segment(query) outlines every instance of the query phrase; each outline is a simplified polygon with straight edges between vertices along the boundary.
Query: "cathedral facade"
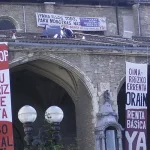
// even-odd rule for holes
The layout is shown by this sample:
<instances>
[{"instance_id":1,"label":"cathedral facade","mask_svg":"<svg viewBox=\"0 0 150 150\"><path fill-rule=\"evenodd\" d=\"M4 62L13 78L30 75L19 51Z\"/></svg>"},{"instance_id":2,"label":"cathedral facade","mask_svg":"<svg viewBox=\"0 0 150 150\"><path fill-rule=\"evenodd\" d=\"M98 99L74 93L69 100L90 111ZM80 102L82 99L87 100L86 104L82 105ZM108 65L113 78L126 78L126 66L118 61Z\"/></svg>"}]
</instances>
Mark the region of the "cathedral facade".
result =
<instances>
[{"instance_id":1,"label":"cathedral facade","mask_svg":"<svg viewBox=\"0 0 150 150\"><path fill-rule=\"evenodd\" d=\"M126 61L138 63L149 63L149 47L150 21L149 17L150 13L149 5L142 3L124 6L104 5L83 5L59 4L50 2L38 3L16 3L0 3L0 42L8 42L9 60L12 100L12 111L14 126L14 135L16 150L23 148L24 143L23 138L24 135L22 126L18 120L17 115L19 109L24 105L28 104L33 106L37 110L39 117L34 127L39 128L43 120L42 116L46 109L51 105L57 105L61 107L64 112L64 119L61 125L62 138L67 146L76 139L78 140L78 146L80 150L104 150L105 148L101 143L98 148L95 142L97 136L96 131L99 120L97 116L99 113L105 101L103 95L107 89L110 93L112 110L116 115L116 127L121 130L118 135L119 141L119 150L123 147L124 134L123 133L125 126L124 122L125 118L125 65ZM81 17L106 17L106 29L93 33L85 31L76 34L85 36L85 40L80 39L76 40L72 39L59 39L41 38L40 36L44 27L38 27L37 22L36 13L47 13ZM15 39L12 38L12 30L16 31ZM103 125L108 124L107 118L103 123Z\"/></svg>"}]
</instances>

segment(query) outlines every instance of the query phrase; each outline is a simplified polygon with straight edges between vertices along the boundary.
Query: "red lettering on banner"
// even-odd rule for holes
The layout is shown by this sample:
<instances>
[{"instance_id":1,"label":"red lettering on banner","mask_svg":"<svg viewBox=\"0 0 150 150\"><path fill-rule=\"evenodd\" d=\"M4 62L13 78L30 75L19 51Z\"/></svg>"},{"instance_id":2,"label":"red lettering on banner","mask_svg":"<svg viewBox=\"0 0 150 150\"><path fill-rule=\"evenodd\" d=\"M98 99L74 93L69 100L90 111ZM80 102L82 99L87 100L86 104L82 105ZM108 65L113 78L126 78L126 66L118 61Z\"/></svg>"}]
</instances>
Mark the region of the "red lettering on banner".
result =
<instances>
[{"instance_id":1,"label":"red lettering on banner","mask_svg":"<svg viewBox=\"0 0 150 150\"><path fill-rule=\"evenodd\" d=\"M8 59L8 48L6 43L1 43L0 46L0 150L14 150L13 139L12 121L11 106L10 86L9 72Z\"/></svg>"},{"instance_id":2,"label":"red lettering on banner","mask_svg":"<svg viewBox=\"0 0 150 150\"><path fill-rule=\"evenodd\" d=\"M4 73L0 73L0 83L4 83Z\"/></svg>"},{"instance_id":3,"label":"red lettering on banner","mask_svg":"<svg viewBox=\"0 0 150 150\"><path fill-rule=\"evenodd\" d=\"M2 84L4 85L0 85L0 95L5 94L9 94L11 92L7 91L10 89L8 89L9 85L7 84Z\"/></svg>"},{"instance_id":4,"label":"red lettering on banner","mask_svg":"<svg viewBox=\"0 0 150 150\"><path fill-rule=\"evenodd\" d=\"M0 99L0 106L6 106L5 102L6 96L1 96Z\"/></svg>"},{"instance_id":5,"label":"red lettering on banner","mask_svg":"<svg viewBox=\"0 0 150 150\"><path fill-rule=\"evenodd\" d=\"M2 111L2 118L8 118L5 108L3 108Z\"/></svg>"},{"instance_id":6,"label":"red lettering on banner","mask_svg":"<svg viewBox=\"0 0 150 150\"><path fill-rule=\"evenodd\" d=\"M10 94L10 92L6 90L8 90L8 88L9 85L8 84L4 84L3 87L4 87L3 90L4 88L3 94Z\"/></svg>"}]
</instances>

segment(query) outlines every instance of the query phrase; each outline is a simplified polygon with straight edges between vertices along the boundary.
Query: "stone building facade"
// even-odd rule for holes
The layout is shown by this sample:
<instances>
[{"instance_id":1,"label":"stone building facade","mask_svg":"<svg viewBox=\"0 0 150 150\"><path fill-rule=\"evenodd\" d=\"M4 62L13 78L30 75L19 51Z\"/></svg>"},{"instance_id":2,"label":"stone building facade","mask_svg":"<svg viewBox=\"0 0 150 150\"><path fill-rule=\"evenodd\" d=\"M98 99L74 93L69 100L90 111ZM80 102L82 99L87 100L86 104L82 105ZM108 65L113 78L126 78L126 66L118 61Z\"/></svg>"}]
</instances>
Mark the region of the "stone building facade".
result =
<instances>
[{"instance_id":1,"label":"stone building facade","mask_svg":"<svg viewBox=\"0 0 150 150\"><path fill-rule=\"evenodd\" d=\"M53 4L49 2L45 2L44 4L25 4L17 3L19 4L13 3L1 3L0 5L1 9L0 14L1 12L1 18L9 18L15 25L18 30L23 31L37 33L35 32L41 33L41 29L37 28L36 21L35 13L38 12L61 14L65 15L86 17L84 16L93 17L106 17L107 23L107 29L104 34L104 35L108 36L117 35L118 33L117 29L119 30L119 35L123 35L124 31L128 30L133 32L133 35L137 35L148 36L149 34L149 18L149 8L150 7L145 4L138 5L136 4L132 6L120 7L118 5L118 12L116 15L116 7L112 6L95 6L73 5L67 5ZM131 22L131 25L127 24L127 22ZM119 23L117 28L117 21L117 19ZM118 17L115 16L117 15ZM139 32L140 29L140 34Z\"/></svg>"},{"instance_id":2,"label":"stone building facade","mask_svg":"<svg viewBox=\"0 0 150 150\"><path fill-rule=\"evenodd\" d=\"M101 48L97 49L83 47L73 48L70 47L62 48L56 46L51 48L42 46L20 45L16 46L15 44L11 45L11 43L9 47L10 57L10 67L12 71L19 68L26 67L30 70L45 76L49 78L65 88L73 100L75 104L76 111L76 115L77 135L78 139L82 139L80 145L81 149L94 149L94 129L96 125L97 120L96 115L99 109L98 101L103 105L103 92L106 90L110 90L112 95L113 105L114 110L118 113L117 97L121 87L125 81L125 61L135 62L140 63L147 62L147 57L150 54L147 54L147 50L141 52L141 50L134 50L130 49L125 52L123 51L112 49L112 48L105 50ZM58 72L54 68L60 66L68 70L71 77L66 77L64 70L61 67ZM48 66L53 66L51 71ZM53 67L54 63L58 66ZM55 77L52 75L51 77L51 73L55 75ZM57 72L52 72L53 69ZM48 73L44 71L48 71Z\"/></svg>"},{"instance_id":3,"label":"stone building facade","mask_svg":"<svg viewBox=\"0 0 150 150\"><path fill-rule=\"evenodd\" d=\"M68 15L94 17L106 17L107 21L107 29L102 37L105 41L99 42L99 44L91 43L76 43L72 44L67 41L63 42L60 40L52 41L50 40L46 42L38 38L34 40L31 38L27 38L24 40L18 37L15 41L9 38L4 38L0 37L1 41L8 41L9 51L9 61L12 78L12 83L16 72L19 73L19 71L26 70L34 73L51 80L56 83L66 91L74 103L75 108L76 130L76 135L78 140L79 150L95 150L95 138L94 131L96 126L97 120L96 114L99 112L99 105L101 106L104 102L102 94L107 90L110 91L113 103L113 108L117 114L119 110L117 100L118 94L125 81L125 61L141 63L149 63L149 38L140 38L138 42L134 39L123 39L122 36L127 27L127 23L126 22L133 18L133 23L130 27L129 30L133 31L133 35L136 36L140 35L144 37L149 36L150 24L149 14L150 6L142 4L140 6L136 4L132 6L124 7L118 7L119 31L120 35L117 37L117 24L115 11L115 7L111 6L88 6L56 5L50 3L38 4L16 4L2 3L0 6L0 19L6 18L13 22L13 23L20 34L25 35L32 32L34 38L34 33L41 33L42 29L36 26L36 21L35 12L41 12L61 14ZM20 106L30 101L13 93L13 88L12 91L13 97L12 102L15 107L13 111L14 120L18 120L16 114ZM24 103L20 102L19 106L15 106L15 104L20 97ZM40 106L37 106L34 101L32 104L41 112ZM16 126L19 130L23 130L18 122ZM70 123L68 119L64 125L63 128ZM37 89L41 82L34 87ZM139 11L140 19L139 18L137 11ZM57 95L57 91L53 92ZM66 107L70 107L69 103ZM40 101L39 105L43 103Z\"/></svg>"}]
</instances>

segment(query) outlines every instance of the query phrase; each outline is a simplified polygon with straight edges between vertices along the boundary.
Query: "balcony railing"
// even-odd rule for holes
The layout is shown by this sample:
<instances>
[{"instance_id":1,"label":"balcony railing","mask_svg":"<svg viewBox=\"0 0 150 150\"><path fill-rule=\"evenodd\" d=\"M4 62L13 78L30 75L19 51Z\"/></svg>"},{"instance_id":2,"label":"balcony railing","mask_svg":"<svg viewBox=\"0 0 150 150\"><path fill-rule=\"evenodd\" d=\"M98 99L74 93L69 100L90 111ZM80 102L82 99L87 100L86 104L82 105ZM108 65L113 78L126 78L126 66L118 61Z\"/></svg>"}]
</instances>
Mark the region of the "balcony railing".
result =
<instances>
[{"instance_id":1,"label":"balcony railing","mask_svg":"<svg viewBox=\"0 0 150 150\"><path fill-rule=\"evenodd\" d=\"M67 38L60 39L56 39L48 37L41 37L41 34L39 33L19 33L21 32L16 33L16 40L12 39L12 32L10 31L0 31L0 42L10 42L31 43L35 43L54 44L64 44L83 45L97 45L114 46L118 46L137 47L149 47L150 43L150 37L143 37L133 36L132 39L123 38L122 36L108 36L96 35L79 33L75 33L76 37L77 38L65 39ZM83 40L82 38L84 35L85 39Z\"/></svg>"}]
</instances>

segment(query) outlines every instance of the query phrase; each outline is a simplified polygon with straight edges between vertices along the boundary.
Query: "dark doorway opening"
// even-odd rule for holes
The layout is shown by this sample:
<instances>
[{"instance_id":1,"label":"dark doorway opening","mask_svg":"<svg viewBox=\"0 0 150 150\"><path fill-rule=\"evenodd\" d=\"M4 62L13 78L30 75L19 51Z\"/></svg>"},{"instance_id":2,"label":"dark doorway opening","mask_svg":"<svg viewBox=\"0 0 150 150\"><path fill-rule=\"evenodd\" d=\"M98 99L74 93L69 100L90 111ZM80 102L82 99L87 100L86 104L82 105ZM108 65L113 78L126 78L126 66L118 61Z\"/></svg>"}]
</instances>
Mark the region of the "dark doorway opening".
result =
<instances>
[{"instance_id":1,"label":"dark doorway opening","mask_svg":"<svg viewBox=\"0 0 150 150\"><path fill-rule=\"evenodd\" d=\"M16 28L14 24L8 19L6 19L0 18L0 30L15 30Z\"/></svg>"},{"instance_id":2,"label":"dark doorway opening","mask_svg":"<svg viewBox=\"0 0 150 150\"><path fill-rule=\"evenodd\" d=\"M75 106L71 98L65 90L60 86L51 80L38 74L28 70L20 70L22 71L11 72L10 76L11 78L11 84L12 106L13 124L14 130L15 150L19 150L23 148L25 144L23 139L24 137L23 127L21 123L19 122L18 117L18 112L21 107L25 105L30 105L34 107L36 109L38 117L34 124L35 133L33 134L37 135L38 133L38 129L43 125L44 119L44 114L47 108L52 105L56 105L63 109L64 114L64 118L61 124L61 133L64 146L67 146L75 142L76 134L76 121L75 110Z\"/></svg>"}]
</instances>

